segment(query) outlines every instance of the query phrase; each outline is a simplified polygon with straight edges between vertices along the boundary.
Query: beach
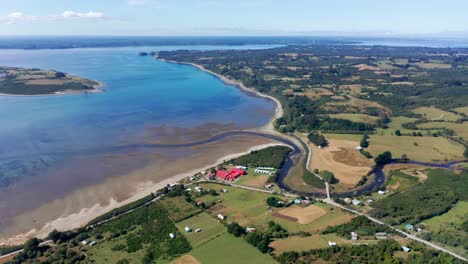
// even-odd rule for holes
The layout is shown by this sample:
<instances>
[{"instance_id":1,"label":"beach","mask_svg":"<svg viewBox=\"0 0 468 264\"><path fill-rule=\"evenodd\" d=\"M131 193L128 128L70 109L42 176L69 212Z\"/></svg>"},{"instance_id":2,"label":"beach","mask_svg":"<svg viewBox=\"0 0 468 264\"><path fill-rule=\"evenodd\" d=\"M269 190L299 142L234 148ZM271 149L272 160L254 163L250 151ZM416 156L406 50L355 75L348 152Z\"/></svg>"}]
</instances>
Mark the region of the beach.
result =
<instances>
[{"instance_id":1,"label":"beach","mask_svg":"<svg viewBox=\"0 0 468 264\"><path fill-rule=\"evenodd\" d=\"M72 190L63 197L49 201L36 208L31 205L31 209L15 216L10 225L0 232L0 244L20 244L32 237L44 238L54 229L62 231L82 227L96 217L114 209L139 199L167 185L228 160L265 147L283 144L276 141L259 137L245 135L229 137L213 143L190 148L187 155L182 157L174 156L169 156L150 154L144 159L150 161L141 164L137 164L130 170L109 178L104 178L103 182ZM269 99L275 102L277 108L268 123L260 127L247 129L247 130L287 137L274 130L274 123L277 118L282 116L283 111L280 102L271 96L265 95L245 86L240 82L229 79L208 70L199 65L191 64L193 66L218 78L228 85L236 87L250 95ZM191 135L190 140L206 138L215 135L208 132L216 131L235 130L236 126L215 124L205 124L206 129L200 128L196 132L182 129L178 132L185 137L186 133ZM101 162L112 164L122 164L138 155L148 155L142 154L129 153L124 155L112 157ZM59 172L56 177L49 180L56 183L61 180ZM148 142L154 143L152 137L147 137ZM163 128L153 128L159 130Z\"/></svg>"}]
</instances>

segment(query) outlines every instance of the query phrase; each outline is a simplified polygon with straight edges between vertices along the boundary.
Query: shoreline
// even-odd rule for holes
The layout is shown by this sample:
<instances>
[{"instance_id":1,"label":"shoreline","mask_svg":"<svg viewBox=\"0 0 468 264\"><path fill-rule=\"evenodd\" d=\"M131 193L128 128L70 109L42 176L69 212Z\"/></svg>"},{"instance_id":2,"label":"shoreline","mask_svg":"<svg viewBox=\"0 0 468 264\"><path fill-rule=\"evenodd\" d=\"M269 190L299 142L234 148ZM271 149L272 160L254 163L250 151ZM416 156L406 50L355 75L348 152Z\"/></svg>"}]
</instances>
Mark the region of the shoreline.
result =
<instances>
[{"instance_id":1,"label":"shoreline","mask_svg":"<svg viewBox=\"0 0 468 264\"><path fill-rule=\"evenodd\" d=\"M252 130L258 131L262 131L285 136L274 129L274 122L279 118L283 116L283 108L281 103L278 99L274 97L260 92L252 88L247 87L240 81L227 78L227 77L207 69L201 65L193 63L172 61L164 59L159 58L155 55L154 59L165 62L174 63L184 65L190 65L219 79L224 83L228 85L233 86L243 91L254 95L255 96L269 99L273 101L276 105L275 109L275 113L268 123L258 128Z\"/></svg>"},{"instance_id":2,"label":"shoreline","mask_svg":"<svg viewBox=\"0 0 468 264\"><path fill-rule=\"evenodd\" d=\"M71 90L65 90L59 91L49 94L34 94L30 95L24 94L10 94L0 93L0 96L5 97L42 97L53 96L74 95L80 94L95 93L101 93L106 91L102 89L101 88L105 87L105 83L97 81L96 80L97 84L92 86L92 89Z\"/></svg>"},{"instance_id":3,"label":"shoreline","mask_svg":"<svg viewBox=\"0 0 468 264\"><path fill-rule=\"evenodd\" d=\"M0 240L0 245L13 245L22 244L32 237L45 238L49 233L55 229L62 231L74 229L86 226L87 223L99 216L116 208L120 207L149 195L150 193L161 189L168 184L179 181L199 172L215 166L221 163L225 160L236 158L240 156L248 154L252 151L259 150L271 146L286 145L280 142L257 145L251 147L245 151L236 153L229 154L219 158L214 162L208 165L177 174L159 182L141 182L135 192L128 198L121 201L116 201L114 197L110 197L107 205L103 206L99 203L87 208L82 208L79 212L71 214L67 214L48 222L39 229L33 228L27 232L6 238ZM190 65L219 79L227 85L233 86L251 95L272 100L276 104L274 114L270 120L264 126L245 130L267 133L282 137L297 143L296 139L287 136L277 131L274 127L274 122L283 115L283 109L279 100L269 95L263 94L252 88L247 87L240 81L230 79L207 69L200 65L189 63L178 62L161 59L155 57L154 59L167 62L188 65ZM103 82L94 87L96 92L103 92L97 88L104 87ZM66 95L64 94L36 95L34 96ZM29 96L27 95L5 95L8 96Z\"/></svg>"},{"instance_id":4,"label":"shoreline","mask_svg":"<svg viewBox=\"0 0 468 264\"><path fill-rule=\"evenodd\" d=\"M218 158L215 162L172 176L160 182L141 182L135 192L128 198L121 201L116 201L113 196L109 198L109 204L102 206L99 202L88 208L82 208L78 213L64 215L47 223L40 229L33 228L27 232L19 234L6 238L0 239L0 245L17 245L22 244L32 237L43 238L47 237L48 234L55 229L60 231L64 231L79 228L87 225L92 220L109 211L135 201L163 188L169 184L180 181L197 173L215 166L221 163L225 160L233 159L250 153L252 151L259 150L267 147L274 146L285 145L279 142L277 143L267 143L251 147L245 151L231 154Z\"/></svg>"}]
</instances>

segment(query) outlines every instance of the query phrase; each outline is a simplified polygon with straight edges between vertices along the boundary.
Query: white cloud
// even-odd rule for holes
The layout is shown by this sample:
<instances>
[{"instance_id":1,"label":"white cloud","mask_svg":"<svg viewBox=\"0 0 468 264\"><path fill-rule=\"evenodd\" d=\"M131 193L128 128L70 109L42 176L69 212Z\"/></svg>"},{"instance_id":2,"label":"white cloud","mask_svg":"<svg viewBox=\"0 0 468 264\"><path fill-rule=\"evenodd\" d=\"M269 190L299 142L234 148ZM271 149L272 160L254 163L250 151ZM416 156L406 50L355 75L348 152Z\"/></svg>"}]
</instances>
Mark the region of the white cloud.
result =
<instances>
[{"instance_id":1,"label":"white cloud","mask_svg":"<svg viewBox=\"0 0 468 264\"><path fill-rule=\"evenodd\" d=\"M9 14L5 16L0 16L0 23L13 24L21 22L42 21L53 21L73 19L94 19L94 20L107 18L102 12L97 12L91 11L82 13L73 11L65 11L61 14L57 15L40 16L28 15L21 12L14 12Z\"/></svg>"},{"instance_id":2,"label":"white cloud","mask_svg":"<svg viewBox=\"0 0 468 264\"><path fill-rule=\"evenodd\" d=\"M62 17L65 18L86 18L99 19L104 18L104 14L101 12L96 12L90 11L86 13L82 13L71 11L66 11L62 13Z\"/></svg>"},{"instance_id":3,"label":"white cloud","mask_svg":"<svg viewBox=\"0 0 468 264\"><path fill-rule=\"evenodd\" d=\"M147 1L143 0L130 0L127 2L129 6L142 6L147 4Z\"/></svg>"}]
</instances>

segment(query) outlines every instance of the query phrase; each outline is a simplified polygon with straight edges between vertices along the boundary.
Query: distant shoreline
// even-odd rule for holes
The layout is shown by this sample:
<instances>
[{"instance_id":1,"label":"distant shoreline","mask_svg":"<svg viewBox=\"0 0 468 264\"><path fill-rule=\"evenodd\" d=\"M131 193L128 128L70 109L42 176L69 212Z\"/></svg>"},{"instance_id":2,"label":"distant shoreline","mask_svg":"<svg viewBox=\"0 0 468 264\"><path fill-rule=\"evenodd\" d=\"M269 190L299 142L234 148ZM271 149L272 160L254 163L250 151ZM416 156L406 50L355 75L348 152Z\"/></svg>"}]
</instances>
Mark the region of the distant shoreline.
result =
<instances>
[{"instance_id":1,"label":"distant shoreline","mask_svg":"<svg viewBox=\"0 0 468 264\"><path fill-rule=\"evenodd\" d=\"M0 96L11 97L40 97L53 96L74 95L78 94L95 93L99 93L104 92L106 91L100 88L106 87L104 86L106 85L102 82L94 81L98 83L97 85L92 86L92 89L71 90L68 90L58 91L54 93L46 94L30 94L32 95L24 94L10 94L0 93Z\"/></svg>"}]
</instances>

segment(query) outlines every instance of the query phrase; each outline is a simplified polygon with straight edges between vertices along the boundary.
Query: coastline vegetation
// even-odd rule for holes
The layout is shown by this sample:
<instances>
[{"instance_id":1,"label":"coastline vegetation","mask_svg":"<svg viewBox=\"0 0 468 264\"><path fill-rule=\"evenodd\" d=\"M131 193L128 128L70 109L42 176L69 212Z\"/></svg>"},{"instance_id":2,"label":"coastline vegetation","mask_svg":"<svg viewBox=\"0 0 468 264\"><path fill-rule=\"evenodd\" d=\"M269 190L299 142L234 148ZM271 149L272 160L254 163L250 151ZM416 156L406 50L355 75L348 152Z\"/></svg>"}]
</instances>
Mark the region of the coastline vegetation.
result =
<instances>
[{"instance_id":1,"label":"coastline vegetation","mask_svg":"<svg viewBox=\"0 0 468 264\"><path fill-rule=\"evenodd\" d=\"M69 75L63 72L42 70L38 69L31 69L8 67L0 67L0 93L11 95L41 95L54 94L59 92L72 91L92 91L100 84L94 81L75 76Z\"/></svg>"}]
</instances>

